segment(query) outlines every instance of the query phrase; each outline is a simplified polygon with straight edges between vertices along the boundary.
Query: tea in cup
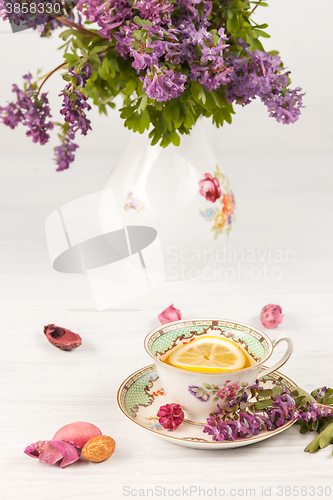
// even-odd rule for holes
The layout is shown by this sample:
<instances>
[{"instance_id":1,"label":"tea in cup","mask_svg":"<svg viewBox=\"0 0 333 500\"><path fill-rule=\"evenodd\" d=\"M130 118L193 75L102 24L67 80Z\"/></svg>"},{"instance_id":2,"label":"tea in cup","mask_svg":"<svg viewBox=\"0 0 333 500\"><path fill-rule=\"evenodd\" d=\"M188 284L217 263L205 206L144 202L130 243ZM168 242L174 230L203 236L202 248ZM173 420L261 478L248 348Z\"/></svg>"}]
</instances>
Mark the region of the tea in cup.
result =
<instances>
[{"instance_id":1,"label":"tea in cup","mask_svg":"<svg viewBox=\"0 0 333 500\"><path fill-rule=\"evenodd\" d=\"M272 340L264 333L250 326L237 322L226 320L212 320L184 320L173 322L155 329L148 334L144 342L145 348L154 361L164 390L171 403L178 403L184 411L187 421L198 423L204 423L210 413L218 411L218 405L223 407L227 406L228 402L242 393L245 387L255 384L256 379L264 377L281 367L289 358L293 349L292 341L289 337L281 335ZM279 362L272 367L264 369L262 366L271 355L275 346L282 341L286 341L288 345L286 352Z\"/></svg>"}]
</instances>

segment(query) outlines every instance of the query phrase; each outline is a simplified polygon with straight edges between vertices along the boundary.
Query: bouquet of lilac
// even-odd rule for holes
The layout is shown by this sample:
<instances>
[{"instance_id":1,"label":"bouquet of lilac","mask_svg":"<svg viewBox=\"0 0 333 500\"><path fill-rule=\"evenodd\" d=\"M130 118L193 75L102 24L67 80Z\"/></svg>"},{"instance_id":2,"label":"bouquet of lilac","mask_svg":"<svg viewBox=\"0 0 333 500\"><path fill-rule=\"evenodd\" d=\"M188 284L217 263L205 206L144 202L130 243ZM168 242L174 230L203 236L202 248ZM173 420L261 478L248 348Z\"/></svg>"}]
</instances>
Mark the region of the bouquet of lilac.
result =
<instances>
[{"instance_id":1,"label":"bouquet of lilac","mask_svg":"<svg viewBox=\"0 0 333 500\"><path fill-rule=\"evenodd\" d=\"M257 6L268 6L263 0L80 0L67 4L66 17L57 16L37 28L43 36L48 36L57 28L68 25L59 35L63 40L64 62L42 77L34 79L31 74L26 75L24 87L12 86L17 99L0 109L0 121L14 129L20 123L28 127L28 134L35 143L45 144L50 137L48 132L56 125L60 127L60 145L54 149L57 170L65 170L74 159L74 153L78 146L74 142L76 133L86 135L91 128L88 112L91 108L89 101L98 107L100 112L106 114L109 107L114 108L114 98L120 94L124 103L120 113L126 127L141 134L150 128L151 143L165 147L170 144L179 145L181 135L189 133L200 116L211 117L217 128L232 121L233 104L245 106L258 97L267 108L270 116L285 124L294 123L300 115L303 95L300 88L290 89L289 72L284 69L277 52L266 53L259 39L269 37L266 24L257 24L254 19ZM46 93L40 90L56 70L65 70L63 77L67 84L60 94L63 98L61 113L64 119L64 123L53 123ZM19 13L10 18L6 5L15 0L0 0L0 16L18 24L24 20L29 27L29 16Z\"/></svg>"}]
</instances>

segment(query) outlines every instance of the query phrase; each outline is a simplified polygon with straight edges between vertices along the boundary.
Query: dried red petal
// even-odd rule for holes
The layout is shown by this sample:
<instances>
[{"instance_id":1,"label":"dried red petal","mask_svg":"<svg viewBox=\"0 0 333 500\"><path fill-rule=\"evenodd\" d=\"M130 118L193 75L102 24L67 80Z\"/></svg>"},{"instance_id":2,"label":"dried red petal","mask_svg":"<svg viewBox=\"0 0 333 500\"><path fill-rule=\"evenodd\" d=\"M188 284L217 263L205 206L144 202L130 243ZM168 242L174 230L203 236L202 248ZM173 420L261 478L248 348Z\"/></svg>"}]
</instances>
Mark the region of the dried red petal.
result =
<instances>
[{"instance_id":1,"label":"dried red petal","mask_svg":"<svg viewBox=\"0 0 333 500\"><path fill-rule=\"evenodd\" d=\"M158 318L161 323L162 324L166 324L170 322L181 320L181 313L179 309L174 308L173 303L172 305L165 309L158 317Z\"/></svg>"},{"instance_id":2,"label":"dried red petal","mask_svg":"<svg viewBox=\"0 0 333 500\"><path fill-rule=\"evenodd\" d=\"M268 329L271 329L276 327L282 322L284 315L282 315L282 309L279 305L269 304L262 309L262 310L260 314L260 320L264 327Z\"/></svg>"},{"instance_id":3,"label":"dried red petal","mask_svg":"<svg viewBox=\"0 0 333 500\"><path fill-rule=\"evenodd\" d=\"M44 327L44 333L51 344L55 345L54 346L67 351L72 350L78 347L82 344L82 340L80 336L70 330L60 327L54 325L54 324L50 324Z\"/></svg>"},{"instance_id":4,"label":"dried red petal","mask_svg":"<svg viewBox=\"0 0 333 500\"><path fill-rule=\"evenodd\" d=\"M160 407L156 415L159 417L159 422L165 429L174 431L184 420L184 413L179 404L171 403L172 404L167 404Z\"/></svg>"},{"instance_id":5,"label":"dried red petal","mask_svg":"<svg viewBox=\"0 0 333 500\"><path fill-rule=\"evenodd\" d=\"M24 453L31 457L36 458L45 463L54 465L60 460L62 460L60 464L60 469L75 462L81 457L78 452L74 446L66 442L60 441L53 441L40 441L36 442L25 448Z\"/></svg>"}]
</instances>

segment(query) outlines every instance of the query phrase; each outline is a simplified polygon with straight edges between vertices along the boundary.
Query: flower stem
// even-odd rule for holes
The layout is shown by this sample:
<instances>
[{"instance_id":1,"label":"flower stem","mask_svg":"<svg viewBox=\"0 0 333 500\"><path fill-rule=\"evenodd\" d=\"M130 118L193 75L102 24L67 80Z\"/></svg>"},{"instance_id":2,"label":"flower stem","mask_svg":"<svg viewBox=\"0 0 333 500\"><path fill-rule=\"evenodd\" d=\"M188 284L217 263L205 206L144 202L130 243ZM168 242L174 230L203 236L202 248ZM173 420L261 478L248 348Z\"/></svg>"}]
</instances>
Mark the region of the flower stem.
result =
<instances>
[{"instance_id":1,"label":"flower stem","mask_svg":"<svg viewBox=\"0 0 333 500\"><path fill-rule=\"evenodd\" d=\"M58 70L65 66L69 64L68 62L64 62L58 66L53 70L49 73L47 74L40 86L38 90L36 95L38 96L43 86L50 77L53 74Z\"/></svg>"},{"instance_id":2,"label":"flower stem","mask_svg":"<svg viewBox=\"0 0 333 500\"><path fill-rule=\"evenodd\" d=\"M263 0L259 0L259 1L254 7L250 13L249 15L252 15L253 13L257 8L261 2Z\"/></svg>"},{"instance_id":3,"label":"flower stem","mask_svg":"<svg viewBox=\"0 0 333 500\"><path fill-rule=\"evenodd\" d=\"M82 33L96 38L100 36L97 34L82 27L62 17L58 17L54 16L56 20L68 26L73 28Z\"/></svg>"}]
</instances>

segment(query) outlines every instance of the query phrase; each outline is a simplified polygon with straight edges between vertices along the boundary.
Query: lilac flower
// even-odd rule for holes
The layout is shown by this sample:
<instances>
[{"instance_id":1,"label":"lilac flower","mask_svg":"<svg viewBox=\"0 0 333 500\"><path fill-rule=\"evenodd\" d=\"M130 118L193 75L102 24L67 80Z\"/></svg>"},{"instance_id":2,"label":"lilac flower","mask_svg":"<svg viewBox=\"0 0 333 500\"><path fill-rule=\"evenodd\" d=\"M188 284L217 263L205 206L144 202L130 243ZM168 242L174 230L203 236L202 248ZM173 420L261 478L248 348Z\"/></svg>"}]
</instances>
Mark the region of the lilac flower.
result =
<instances>
[{"instance_id":1,"label":"lilac flower","mask_svg":"<svg viewBox=\"0 0 333 500\"><path fill-rule=\"evenodd\" d=\"M73 69L69 70L69 73L73 76L77 83L69 83L60 95L64 97L62 108L60 112L64 117L65 121L71 124L73 133L80 129L82 135L86 135L91 128L90 121L86 116L85 110L89 111L91 107L87 102L87 97L81 92L91 75L91 67L87 62L80 71L74 73Z\"/></svg>"},{"instance_id":2,"label":"lilac flower","mask_svg":"<svg viewBox=\"0 0 333 500\"><path fill-rule=\"evenodd\" d=\"M89 129L91 129L90 122L87 118L84 110L90 110L91 106L86 102L87 98L82 92L77 90L69 91L72 85L68 84L60 95L60 96L64 96L63 106L60 112L64 117L65 121L73 125L73 131L80 129L82 134L86 135Z\"/></svg>"},{"instance_id":3,"label":"lilac flower","mask_svg":"<svg viewBox=\"0 0 333 500\"><path fill-rule=\"evenodd\" d=\"M208 67L204 66L200 66L195 64L192 65L191 69L190 80L196 80L203 85L203 86L207 91L216 90L220 85L225 85L230 82L230 76L233 72L233 67L227 67L220 63L216 64L212 64Z\"/></svg>"},{"instance_id":4,"label":"lilac flower","mask_svg":"<svg viewBox=\"0 0 333 500\"><path fill-rule=\"evenodd\" d=\"M131 4L125 0L112 0L102 3L98 0L79 0L77 6L78 10L83 12L89 22L96 22L101 29L97 32L104 38L108 38L111 42L113 38L113 30L123 25L125 25L126 21L132 20L134 16Z\"/></svg>"},{"instance_id":5,"label":"lilac flower","mask_svg":"<svg viewBox=\"0 0 333 500\"><path fill-rule=\"evenodd\" d=\"M47 130L52 130L54 125L52 121L47 121L51 116L49 105L46 92L39 96L35 88L31 84L32 76L29 74L23 77L27 81L25 90L21 90L15 83L12 90L16 95L16 102L9 103L5 108L0 107L0 120L6 125L13 129L20 123L28 128L26 135L32 138L33 143L39 143L43 145L47 143L50 137Z\"/></svg>"},{"instance_id":6,"label":"lilac flower","mask_svg":"<svg viewBox=\"0 0 333 500\"><path fill-rule=\"evenodd\" d=\"M66 124L64 127L64 131L62 135L60 135L61 145L55 148L54 149L55 155L54 159L57 165L57 171L62 171L69 168L70 163L74 162L74 152L78 147L78 145L72 142L75 137L75 132L73 131L73 127Z\"/></svg>"},{"instance_id":7,"label":"lilac flower","mask_svg":"<svg viewBox=\"0 0 333 500\"><path fill-rule=\"evenodd\" d=\"M265 430L273 430L273 425L268 418L262 415L239 411L237 414L237 419L231 419L230 414L221 408L220 407L218 412L210 415L207 419L207 424L203 424L203 432L211 435L213 440L216 441L232 440L232 441L250 436L254 436Z\"/></svg>"},{"instance_id":8,"label":"lilac flower","mask_svg":"<svg viewBox=\"0 0 333 500\"><path fill-rule=\"evenodd\" d=\"M238 56L232 56L228 58L228 64L234 68L230 78L230 82L227 88L226 97L230 103L235 102L244 106L248 104L258 96L267 107L270 116L285 124L294 123L298 118L301 112L303 95L300 88L283 90L288 86L288 78L289 72L282 73L281 62L280 58L258 50L250 52L246 43L239 39L238 42L243 47L249 58L238 58Z\"/></svg>"},{"instance_id":9,"label":"lilac flower","mask_svg":"<svg viewBox=\"0 0 333 500\"><path fill-rule=\"evenodd\" d=\"M23 118L23 114L19 108L15 103L10 103L5 107L0 107L0 118L1 122L13 129L21 122Z\"/></svg>"},{"instance_id":10,"label":"lilac flower","mask_svg":"<svg viewBox=\"0 0 333 500\"><path fill-rule=\"evenodd\" d=\"M148 70L145 77L139 77L144 84L143 89L147 94L149 98L155 99L160 102L167 101L173 98L179 97L184 90L184 84L186 80L186 76L181 73L175 73L171 70L164 70L163 72L155 66L155 71L153 74Z\"/></svg>"}]
</instances>

